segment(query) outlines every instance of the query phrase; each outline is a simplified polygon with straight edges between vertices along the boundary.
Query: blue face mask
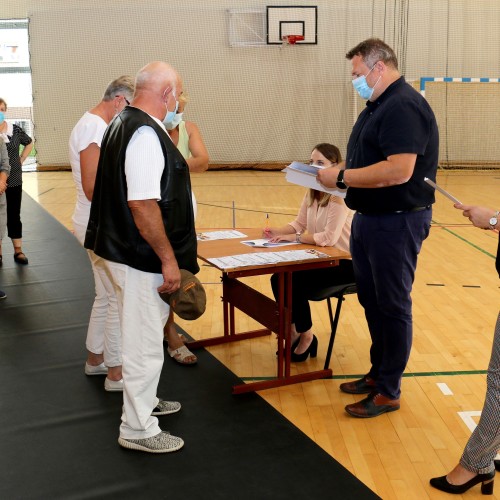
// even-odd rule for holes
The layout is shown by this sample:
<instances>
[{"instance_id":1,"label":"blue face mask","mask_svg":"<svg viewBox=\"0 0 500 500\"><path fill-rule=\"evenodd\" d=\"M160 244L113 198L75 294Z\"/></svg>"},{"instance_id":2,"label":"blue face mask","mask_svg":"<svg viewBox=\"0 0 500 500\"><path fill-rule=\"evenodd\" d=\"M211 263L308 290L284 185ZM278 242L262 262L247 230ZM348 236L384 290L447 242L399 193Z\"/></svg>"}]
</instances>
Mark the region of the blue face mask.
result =
<instances>
[{"instance_id":1,"label":"blue face mask","mask_svg":"<svg viewBox=\"0 0 500 500\"><path fill-rule=\"evenodd\" d=\"M0 124L4 122L5 118L5 116L3 112L1 110L0 113Z\"/></svg>"},{"instance_id":2,"label":"blue face mask","mask_svg":"<svg viewBox=\"0 0 500 500\"><path fill-rule=\"evenodd\" d=\"M176 98L176 100L175 109L172 111L168 111L168 107L167 110L167 112L163 121L164 124L171 123L177 113L179 103ZM176 97L174 92L174 97ZM167 107L166 103L165 106Z\"/></svg>"},{"instance_id":3,"label":"blue face mask","mask_svg":"<svg viewBox=\"0 0 500 500\"><path fill-rule=\"evenodd\" d=\"M367 83L366 78L375 67L374 65L366 75L362 75L352 81L352 84L355 90L357 91L361 98L368 100L372 97L375 87L380 79L380 76L372 89Z\"/></svg>"}]
</instances>

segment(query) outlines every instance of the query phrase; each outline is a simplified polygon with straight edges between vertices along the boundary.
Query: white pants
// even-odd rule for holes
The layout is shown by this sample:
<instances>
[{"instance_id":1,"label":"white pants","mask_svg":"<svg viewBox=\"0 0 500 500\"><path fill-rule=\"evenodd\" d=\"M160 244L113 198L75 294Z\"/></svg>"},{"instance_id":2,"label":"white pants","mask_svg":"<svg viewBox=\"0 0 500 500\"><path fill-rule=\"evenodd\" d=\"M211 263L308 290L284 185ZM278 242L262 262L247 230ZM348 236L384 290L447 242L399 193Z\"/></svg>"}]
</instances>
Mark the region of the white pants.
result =
<instances>
[{"instance_id":1,"label":"white pants","mask_svg":"<svg viewBox=\"0 0 500 500\"><path fill-rule=\"evenodd\" d=\"M164 282L161 274L143 272L122 264L100 259L97 263L97 267L104 270L114 285L118 306L122 336L122 370L124 386L123 396L124 402L119 436L126 439L139 439L151 437L161 432L157 418L150 415L158 401L156 393L163 362L163 328L169 314L169 306L160 298L157 288Z\"/></svg>"},{"instance_id":2,"label":"white pants","mask_svg":"<svg viewBox=\"0 0 500 500\"><path fill-rule=\"evenodd\" d=\"M87 350L95 354L103 354L104 358L104 362L107 367L116 367L122 365L121 352L121 339L120 322L118 312L118 307L113 285L104 271L98 268L97 263L101 258L96 255L91 250L87 250L91 264L94 278L95 288L95 297L92 309L87 333L86 344ZM83 247L85 237L86 227L74 224L74 234Z\"/></svg>"}]
</instances>

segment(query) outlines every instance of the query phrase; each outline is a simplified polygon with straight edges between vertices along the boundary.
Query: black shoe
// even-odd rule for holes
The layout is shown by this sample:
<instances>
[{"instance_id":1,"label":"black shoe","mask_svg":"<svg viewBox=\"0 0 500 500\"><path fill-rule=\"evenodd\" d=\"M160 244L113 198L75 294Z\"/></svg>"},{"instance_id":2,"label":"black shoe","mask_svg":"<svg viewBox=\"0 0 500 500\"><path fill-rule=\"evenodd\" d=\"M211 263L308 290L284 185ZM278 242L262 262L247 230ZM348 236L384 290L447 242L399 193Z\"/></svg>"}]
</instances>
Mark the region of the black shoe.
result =
<instances>
[{"instance_id":1,"label":"black shoe","mask_svg":"<svg viewBox=\"0 0 500 500\"><path fill-rule=\"evenodd\" d=\"M28 264L28 260L25 254L21 251L14 254L14 258L15 262L22 265L26 265Z\"/></svg>"},{"instance_id":2,"label":"black shoe","mask_svg":"<svg viewBox=\"0 0 500 500\"><path fill-rule=\"evenodd\" d=\"M490 473L484 474L479 474L467 482L461 485L456 485L450 484L445 476L430 479L430 485L437 489L448 493L457 494L461 494L465 492L475 485L481 482L481 493L484 495L489 495L493 494L495 470Z\"/></svg>"},{"instance_id":3,"label":"black shoe","mask_svg":"<svg viewBox=\"0 0 500 500\"><path fill-rule=\"evenodd\" d=\"M346 393L353 394L370 394L376 389L375 384L375 380L366 375L360 379L350 382L342 383L339 387L341 391Z\"/></svg>"},{"instance_id":4,"label":"black shoe","mask_svg":"<svg viewBox=\"0 0 500 500\"><path fill-rule=\"evenodd\" d=\"M0 300L8 298L7 297L7 296L5 292L1 291L0 292Z\"/></svg>"},{"instance_id":5,"label":"black shoe","mask_svg":"<svg viewBox=\"0 0 500 500\"><path fill-rule=\"evenodd\" d=\"M0 255L0 268L2 266L3 262L3 257L4 256Z\"/></svg>"},{"instance_id":6,"label":"black shoe","mask_svg":"<svg viewBox=\"0 0 500 500\"><path fill-rule=\"evenodd\" d=\"M297 346L300 341L300 335L293 343L291 347L291 348L292 354L294 350ZM276 356L278 356L278 351L276 351ZM285 350L284 353L285 355Z\"/></svg>"},{"instance_id":7,"label":"black shoe","mask_svg":"<svg viewBox=\"0 0 500 500\"><path fill-rule=\"evenodd\" d=\"M296 362L302 362L307 359L309 355L314 359L317 355L318 341L315 335L313 335L313 339L311 343L304 353L296 354L293 348L291 354L291 361Z\"/></svg>"},{"instance_id":8,"label":"black shoe","mask_svg":"<svg viewBox=\"0 0 500 500\"><path fill-rule=\"evenodd\" d=\"M500 460L494 460L494 464L497 471L500 471Z\"/></svg>"}]
</instances>

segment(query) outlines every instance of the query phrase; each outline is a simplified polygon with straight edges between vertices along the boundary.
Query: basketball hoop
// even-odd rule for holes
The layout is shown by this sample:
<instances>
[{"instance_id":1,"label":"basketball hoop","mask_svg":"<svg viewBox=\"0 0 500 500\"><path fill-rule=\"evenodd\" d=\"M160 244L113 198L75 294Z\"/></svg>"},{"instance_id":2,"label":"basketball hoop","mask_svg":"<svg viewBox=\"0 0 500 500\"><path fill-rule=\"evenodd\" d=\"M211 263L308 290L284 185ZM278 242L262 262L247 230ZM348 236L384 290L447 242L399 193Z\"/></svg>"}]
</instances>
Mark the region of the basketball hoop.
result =
<instances>
[{"instance_id":1,"label":"basketball hoop","mask_svg":"<svg viewBox=\"0 0 500 500\"><path fill-rule=\"evenodd\" d=\"M286 35L282 36L283 45L295 45L296 43L304 40L304 36L302 35Z\"/></svg>"}]
</instances>

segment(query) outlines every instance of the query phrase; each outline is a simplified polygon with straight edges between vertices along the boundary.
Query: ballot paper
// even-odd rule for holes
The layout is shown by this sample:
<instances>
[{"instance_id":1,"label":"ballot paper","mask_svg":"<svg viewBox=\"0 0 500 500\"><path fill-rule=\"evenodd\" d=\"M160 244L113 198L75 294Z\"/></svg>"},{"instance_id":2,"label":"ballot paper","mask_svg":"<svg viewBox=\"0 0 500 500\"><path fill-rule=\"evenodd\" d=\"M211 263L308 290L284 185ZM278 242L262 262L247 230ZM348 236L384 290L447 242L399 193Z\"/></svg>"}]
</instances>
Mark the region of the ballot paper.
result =
<instances>
[{"instance_id":1,"label":"ballot paper","mask_svg":"<svg viewBox=\"0 0 500 500\"><path fill-rule=\"evenodd\" d=\"M287 262L300 261L318 258L328 258L327 254L318 251L314 249L306 250L294 250L278 252L261 252L235 255L224 257L207 259L208 261L218 268L223 270L244 267L278 263L283 262Z\"/></svg>"},{"instance_id":2,"label":"ballot paper","mask_svg":"<svg viewBox=\"0 0 500 500\"><path fill-rule=\"evenodd\" d=\"M212 240L231 239L242 238L248 235L236 230L224 230L222 231L213 231L198 233L197 236L197 240L201 241Z\"/></svg>"},{"instance_id":3,"label":"ballot paper","mask_svg":"<svg viewBox=\"0 0 500 500\"><path fill-rule=\"evenodd\" d=\"M460 201L448 192L442 188L440 187L434 182L430 179L426 177L424 177L424 181L445 196L455 203L458 204L462 204L461 201Z\"/></svg>"},{"instance_id":4,"label":"ballot paper","mask_svg":"<svg viewBox=\"0 0 500 500\"><path fill-rule=\"evenodd\" d=\"M286 180L291 183L305 187L314 189L319 191L326 192L338 197L345 198L347 190L341 190L336 187L331 188L325 186L318 181L316 177L319 170L326 167L315 165L309 165L298 162L293 162L282 171L286 173Z\"/></svg>"},{"instance_id":5,"label":"ballot paper","mask_svg":"<svg viewBox=\"0 0 500 500\"><path fill-rule=\"evenodd\" d=\"M244 244L253 247L260 247L267 248L284 246L291 245L296 245L300 243L294 241L292 242L287 241L271 242L267 239L255 239L253 240L240 241Z\"/></svg>"}]
</instances>

